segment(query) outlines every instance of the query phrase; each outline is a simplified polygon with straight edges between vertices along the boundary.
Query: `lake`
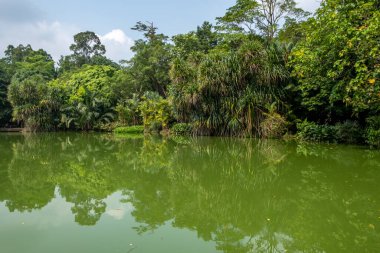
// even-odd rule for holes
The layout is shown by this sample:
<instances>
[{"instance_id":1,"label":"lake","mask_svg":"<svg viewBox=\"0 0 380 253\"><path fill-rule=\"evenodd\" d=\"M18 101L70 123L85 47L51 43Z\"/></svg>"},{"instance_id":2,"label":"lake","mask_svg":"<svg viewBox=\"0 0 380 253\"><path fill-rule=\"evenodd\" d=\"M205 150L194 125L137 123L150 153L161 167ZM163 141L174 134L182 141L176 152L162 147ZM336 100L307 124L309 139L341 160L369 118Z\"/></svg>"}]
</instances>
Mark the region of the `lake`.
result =
<instances>
[{"instance_id":1,"label":"lake","mask_svg":"<svg viewBox=\"0 0 380 253\"><path fill-rule=\"evenodd\" d=\"M262 252L380 252L380 152L354 146L285 143L281 141L225 138L165 138L136 136L122 137L105 134L56 133L31 135L13 134L0 134L0 253L64 253L68 252L89 253L148 253L203 253L214 252L237 253Z\"/></svg>"}]
</instances>

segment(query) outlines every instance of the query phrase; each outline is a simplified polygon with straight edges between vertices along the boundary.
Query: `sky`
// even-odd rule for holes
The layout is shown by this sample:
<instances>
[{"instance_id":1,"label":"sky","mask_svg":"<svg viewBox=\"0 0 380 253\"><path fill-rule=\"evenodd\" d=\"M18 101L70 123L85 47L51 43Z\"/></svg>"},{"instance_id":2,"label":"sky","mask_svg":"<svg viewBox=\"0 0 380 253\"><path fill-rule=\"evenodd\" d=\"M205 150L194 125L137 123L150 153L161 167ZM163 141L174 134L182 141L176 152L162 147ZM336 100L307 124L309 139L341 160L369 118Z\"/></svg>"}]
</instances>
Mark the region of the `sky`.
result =
<instances>
[{"instance_id":1,"label":"sky","mask_svg":"<svg viewBox=\"0 0 380 253\"><path fill-rule=\"evenodd\" d=\"M70 54L69 46L73 43L73 35L82 31L93 31L100 37L107 50L106 56L115 61L131 58L132 54L130 50L134 40L140 38L139 33L130 29L139 21L147 21L152 22L158 27L160 32L170 36L181 33L185 33L195 29L199 25L206 21L214 22L215 17L223 16L227 8L233 6L236 0L112 0L0 0L0 56L3 56L3 52L8 45L30 44L35 49L44 49L57 61L61 56ZM298 0L299 6L308 11L313 12L319 5L319 0Z\"/></svg>"}]
</instances>

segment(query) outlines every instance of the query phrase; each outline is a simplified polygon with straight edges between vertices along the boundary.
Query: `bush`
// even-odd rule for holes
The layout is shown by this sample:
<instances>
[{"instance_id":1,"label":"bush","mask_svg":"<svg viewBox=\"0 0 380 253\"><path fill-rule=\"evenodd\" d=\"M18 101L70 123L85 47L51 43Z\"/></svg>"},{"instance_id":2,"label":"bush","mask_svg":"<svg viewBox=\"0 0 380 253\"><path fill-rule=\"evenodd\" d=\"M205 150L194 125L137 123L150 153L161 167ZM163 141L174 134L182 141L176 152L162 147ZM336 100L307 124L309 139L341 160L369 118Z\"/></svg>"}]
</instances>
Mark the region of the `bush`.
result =
<instances>
[{"instance_id":1,"label":"bush","mask_svg":"<svg viewBox=\"0 0 380 253\"><path fill-rule=\"evenodd\" d=\"M130 126L126 127L118 127L114 129L114 133L121 134L140 134L144 133L144 126Z\"/></svg>"},{"instance_id":2,"label":"bush","mask_svg":"<svg viewBox=\"0 0 380 253\"><path fill-rule=\"evenodd\" d=\"M357 122L347 121L343 123L339 123L334 126L330 125L319 125L313 122L305 121L297 125L297 130L298 128L297 137L304 141L305 141L343 143L348 144L356 144L363 143L364 132L361 127Z\"/></svg>"},{"instance_id":3,"label":"bush","mask_svg":"<svg viewBox=\"0 0 380 253\"><path fill-rule=\"evenodd\" d=\"M171 129L170 128L170 133L174 135L180 136L183 135L191 135L193 128L191 124L185 123L178 123L174 125L173 125Z\"/></svg>"},{"instance_id":4,"label":"bush","mask_svg":"<svg viewBox=\"0 0 380 253\"><path fill-rule=\"evenodd\" d=\"M287 122L284 117L277 113L273 112L266 114L266 119L261 122L260 127L260 132L262 137L267 138L278 138L282 137L285 133L287 129Z\"/></svg>"},{"instance_id":5,"label":"bush","mask_svg":"<svg viewBox=\"0 0 380 253\"><path fill-rule=\"evenodd\" d=\"M145 128L148 132L153 133L159 133L162 129L163 131L163 127L161 123L155 120L150 121L148 124L144 125L146 126Z\"/></svg>"},{"instance_id":6,"label":"bush","mask_svg":"<svg viewBox=\"0 0 380 253\"><path fill-rule=\"evenodd\" d=\"M367 122L366 138L366 142L370 145L374 147L380 147L380 116L374 116L367 118L366 122Z\"/></svg>"},{"instance_id":7,"label":"bush","mask_svg":"<svg viewBox=\"0 0 380 253\"><path fill-rule=\"evenodd\" d=\"M297 124L297 130L298 128L297 137L300 139L304 141L325 142L337 142L336 133L337 132L335 127L334 126L326 125L319 125L315 123L311 122L309 122L305 120L304 122Z\"/></svg>"},{"instance_id":8,"label":"bush","mask_svg":"<svg viewBox=\"0 0 380 253\"><path fill-rule=\"evenodd\" d=\"M380 147L380 129L378 130L372 129L368 129L367 131L366 138L366 142L370 145L374 147Z\"/></svg>"},{"instance_id":9,"label":"bush","mask_svg":"<svg viewBox=\"0 0 380 253\"><path fill-rule=\"evenodd\" d=\"M135 93L131 99L128 99L123 102L119 102L116 107L115 110L117 112L118 120L121 123L125 125L137 125L142 123L141 113L139 109L140 100L138 96Z\"/></svg>"},{"instance_id":10,"label":"bush","mask_svg":"<svg viewBox=\"0 0 380 253\"><path fill-rule=\"evenodd\" d=\"M380 130L380 116L373 116L366 119L367 124L367 128L371 129Z\"/></svg>"},{"instance_id":11,"label":"bush","mask_svg":"<svg viewBox=\"0 0 380 253\"><path fill-rule=\"evenodd\" d=\"M339 123L335 126L336 134L336 139L338 143L354 144L363 143L363 139L364 133L363 129L357 122L347 121L343 123Z\"/></svg>"},{"instance_id":12,"label":"bush","mask_svg":"<svg viewBox=\"0 0 380 253\"><path fill-rule=\"evenodd\" d=\"M150 92L146 92L142 98L142 100L139 106L143 120L144 126L147 131L156 132L163 130L167 130L169 123L172 118L172 107L169 101L158 95L158 93Z\"/></svg>"}]
</instances>

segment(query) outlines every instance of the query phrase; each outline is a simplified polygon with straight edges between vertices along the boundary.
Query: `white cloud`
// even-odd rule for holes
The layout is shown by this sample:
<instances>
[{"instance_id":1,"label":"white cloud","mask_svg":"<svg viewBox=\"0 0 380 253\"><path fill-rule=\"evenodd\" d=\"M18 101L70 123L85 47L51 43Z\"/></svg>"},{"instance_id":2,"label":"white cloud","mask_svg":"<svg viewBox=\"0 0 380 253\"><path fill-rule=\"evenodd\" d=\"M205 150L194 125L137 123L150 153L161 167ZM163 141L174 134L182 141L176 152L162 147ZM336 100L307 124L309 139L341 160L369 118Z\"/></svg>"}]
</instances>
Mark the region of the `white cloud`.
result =
<instances>
[{"instance_id":1,"label":"white cloud","mask_svg":"<svg viewBox=\"0 0 380 253\"><path fill-rule=\"evenodd\" d=\"M117 209L111 209L106 212L106 214L107 214L117 220L122 220L124 217L126 213L126 210L119 208Z\"/></svg>"},{"instance_id":2,"label":"white cloud","mask_svg":"<svg viewBox=\"0 0 380 253\"><path fill-rule=\"evenodd\" d=\"M310 12L313 12L320 6L321 0L298 0L298 6L303 9Z\"/></svg>"},{"instance_id":3,"label":"white cloud","mask_svg":"<svg viewBox=\"0 0 380 253\"><path fill-rule=\"evenodd\" d=\"M120 29L115 29L110 32L102 36L102 35L99 36L102 42L106 47L107 53L106 52L107 57L108 57L116 61L117 61L130 58L132 55L130 48L134 43L134 41L130 38Z\"/></svg>"},{"instance_id":4,"label":"white cloud","mask_svg":"<svg viewBox=\"0 0 380 253\"><path fill-rule=\"evenodd\" d=\"M112 41L116 42L120 44L125 44L129 39L122 30L118 29L115 29L110 32L104 35L105 36L100 36L101 40L106 41Z\"/></svg>"},{"instance_id":5,"label":"white cloud","mask_svg":"<svg viewBox=\"0 0 380 253\"><path fill-rule=\"evenodd\" d=\"M59 59L60 55L64 55L69 53L69 46L73 40L73 35L79 31L79 28L75 26L67 25L57 22L38 21L38 22L7 24L8 25L0 24L0 50L3 52L8 45L30 44L35 49L39 49L41 48L47 51L55 60Z\"/></svg>"},{"instance_id":6,"label":"white cloud","mask_svg":"<svg viewBox=\"0 0 380 253\"><path fill-rule=\"evenodd\" d=\"M67 55L73 53L68 49L73 42L73 36L78 32L82 31L78 26L63 24L59 22L38 21L38 22L19 23L9 24L0 24L0 56L3 56L3 52L6 48L9 45L30 44L34 50L42 48L50 54L51 54L54 60L58 61L61 55ZM120 60L130 58L132 55L130 48L133 44L133 40L128 37L121 29L116 29L102 36L99 36L107 51L106 56L117 62Z\"/></svg>"},{"instance_id":7,"label":"white cloud","mask_svg":"<svg viewBox=\"0 0 380 253\"><path fill-rule=\"evenodd\" d=\"M17 46L21 44L25 45L30 44L33 49L43 49L53 56L54 61L58 61L61 55L67 55L73 53L68 49L73 42L73 36L77 33L85 30L78 26L54 21L47 21L44 12L41 10L29 0L0 0L0 58L4 55L4 51L8 45L12 45ZM133 45L133 40L128 37L121 29L116 29L100 37L107 50L106 56L115 61L129 58L133 55L129 48Z\"/></svg>"},{"instance_id":8,"label":"white cloud","mask_svg":"<svg viewBox=\"0 0 380 253\"><path fill-rule=\"evenodd\" d=\"M61 55L67 55L71 53L69 49L70 46L73 42L73 35L81 31L79 27L72 25L63 24L59 22L54 22L40 21L42 22L9 24L0 24L0 56L2 56L5 49L9 45L30 44L35 49L39 49L41 48L51 54L54 60L58 61ZM102 36L99 36L107 51L106 56L117 62L124 59L129 59L132 55L130 48L133 44L133 40L126 35L121 29L116 29Z\"/></svg>"}]
</instances>

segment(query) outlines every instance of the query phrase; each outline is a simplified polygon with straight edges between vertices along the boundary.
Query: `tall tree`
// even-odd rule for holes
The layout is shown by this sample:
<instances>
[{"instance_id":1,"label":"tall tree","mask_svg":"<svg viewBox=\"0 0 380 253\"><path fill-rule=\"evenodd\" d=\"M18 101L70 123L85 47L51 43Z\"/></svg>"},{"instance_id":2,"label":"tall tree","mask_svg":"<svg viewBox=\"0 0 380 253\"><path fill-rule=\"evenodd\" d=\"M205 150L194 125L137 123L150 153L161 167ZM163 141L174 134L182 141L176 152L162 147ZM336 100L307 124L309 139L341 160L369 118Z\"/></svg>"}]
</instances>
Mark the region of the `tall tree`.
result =
<instances>
[{"instance_id":1,"label":"tall tree","mask_svg":"<svg viewBox=\"0 0 380 253\"><path fill-rule=\"evenodd\" d=\"M0 59L0 126L2 126L8 123L11 119L12 108L7 99L7 90L10 83L11 76L10 73L8 64L6 63L4 59Z\"/></svg>"},{"instance_id":2,"label":"tall tree","mask_svg":"<svg viewBox=\"0 0 380 253\"><path fill-rule=\"evenodd\" d=\"M52 129L53 119L51 118L52 112L55 107L55 101L49 100L48 97L48 87L46 84L46 80L43 76L36 74L20 79L14 78L8 88L8 99L13 108L13 118L23 124L27 128L34 131L37 130L48 130Z\"/></svg>"},{"instance_id":3,"label":"tall tree","mask_svg":"<svg viewBox=\"0 0 380 253\"><path fill-rule=\"evenodd\" d=\"M17 72L23 72L27 71L40 74L45 76L49 79L53 78L55 74L54 62L50 54L48 54L44 49L35 50L29 45L25 46L21 44L15 48L12 44L8 46L4 53L5 57L2 59L3 63L7 65L8 72L8 76L11 77Z\"/></svg>"},{"instance_id":4,"label":"tall tree","mask_svg":"<svg viewBox=\"0 0 380 253\"><path fill-rule=\"evenodd\" d=\"M297 88L301 95L303 106L309 111L308 116L314 115L315 118L321 121L334 121L348 118L355 114L380 111L380 51L379 47L380 37L380 14L379 1L373 0L329 0L323 2L322 6L317 12L316 17L309 20L305 25L305 37L292 53L291 65L293 69L293 75L298 81Z\"/></svg>"},{"instance_id":5,"label":"tall tree","mask_svg":"<svg viewBox=\"0 0 380 253\"><path fill-rule=\"evenodd\" d=\"M160 33L157 33L157 27L155 27L153 23L147 23L139 22L132 29L143 33L144 38L136 41L134 46L131 49L135 54L131 60L125 62L127 65L127 71L129 74L131 81L141 86L143 91L149 90L158 92L160 95L165 97L167 92L167 86L170 82L169 73L168 75L171 56L170 50L171 46L167 41L168 37Z\"/></svg>"},{"instance_id":6,"label":"tall tree","mask_svg":"<svg viewBox=\"0 0 380 253\"><path fill-rule=\"evenodd\" d=\"M201 53L205 54L218 45L218 34L215 30L213 25L208 22L204 22L202 25L197 27L196 31L192 31L186 34L175 35L172 39L175 45L173 48L174 55L177 57L184 58L186 59L189 55L196 53Z\"/></svg>"},{"instance_id":7,"label":"tall tree","mask_svg":"<svg viewBox=\"0 0 380 253\"><path fill-rule=\"evenodd\" d=\"M270 40L274 38L279 30L284 17L290 17L303 18L309 14L296 6L296 2L293 0L237 0L236 4L227 10L225 16L217 18L218 23L222 29L232 30L254 34L259 32L266 36Z\"/></svg>"},{"instance_id":8,"label":"tall tree","mask_svg":"<svg viewBox=\"0 0 380 253\"><path fill-rule=\"evenodd\" d=\"M32 47L28 44L27 46L20 44L19 46L15 47L13 45L9 45L5 51L4 53L5 55L4 60L9 64L17 64L15 63L20 62L24 61L25 58L30 55L33 51Z\"/></svg>"},{"instance_id":9,"label":"tall tree","mask_svg":"<svg viewBox=\"0 0 380 253\"><path fill-rule=\"evenodd\" d=\"M81 58L83 61L87 62L94 56L100 55L104 55L106 52L105 46L101 44L101 42L99 38L94 32L86 31L87 32L82 32L75 35L74 36L74 42L75 43L70 46L70 50L73 51L74 55Z\"/></svg>"},{"instance_id":10,"label":"tall tree","mask_svg":"<svg viewBox=\"0 0 380 253\"><path fill-rule=\"evenodd\" d=\"M106 65L115 67L119 67L117 64L110 60L105 57L106 49L104 45L102 44L100 39L95 33L90 31L82 32L74 35L74 44L70 45L70 50L74 53L66 56L61 56L58 65L60 66L59 71L60 74L67 71L71 71L81 67L86 64L95 65Z\"/></svg>"},{"instance_id":11,"label":"tall tree","mask_svg":"<svg viewBox=\"0 0 380 253\"><path fill-rule=\"evenodd\" d=\"M21 96L26 96L30 94L22 93L26 91L20 86L29 87L30 89L32 85L39 85L42 83L35 81L31 81L26 84L23 81L27 79L31 79L33 76L37 76L45 82L54 78L56 74L53 59L47 52L41 49L34 51L30 45L25 46L21 45L14 47L13 45L9 45L5 51L5 57L0 60L0 124L5 125L10 122L12 109L11 105L8 101L9 97L8 92L11 83L14 83L12 88L14 92L19 92ZM14 106L13 111L15 114L15 110L20 110L15 107L16 103L11 104ZM20 119L18 116L14 118Z\"/></svg>"}]
</instances>

